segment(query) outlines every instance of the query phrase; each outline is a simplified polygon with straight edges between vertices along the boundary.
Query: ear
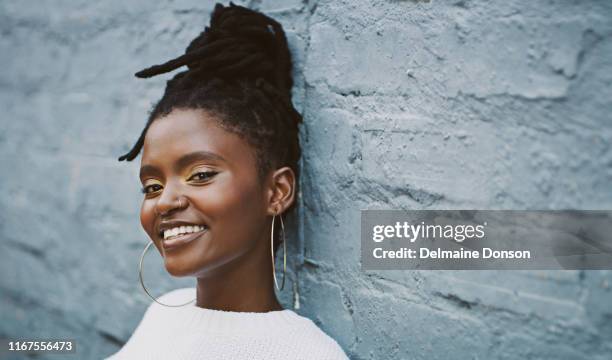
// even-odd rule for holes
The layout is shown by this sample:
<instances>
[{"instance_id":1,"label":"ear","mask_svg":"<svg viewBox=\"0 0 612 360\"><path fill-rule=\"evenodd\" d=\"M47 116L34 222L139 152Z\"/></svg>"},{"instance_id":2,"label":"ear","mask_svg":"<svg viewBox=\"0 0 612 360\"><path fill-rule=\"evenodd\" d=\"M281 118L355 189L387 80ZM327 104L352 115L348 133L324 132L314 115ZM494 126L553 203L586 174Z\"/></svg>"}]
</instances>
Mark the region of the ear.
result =
<instances>
[{"instance_id":1,"label":"ear","mask_svg":"<svg viewBox=\"0 0 612 360\"><path fill-rule=\"evenodd\" d=\"M283 213L293 202L295 197L295 172L289 167L285 166L274 171L271 177L271 185L269 189L268 213L272 216L276 214L279 215Z\"/></svg>"}]
</instances>

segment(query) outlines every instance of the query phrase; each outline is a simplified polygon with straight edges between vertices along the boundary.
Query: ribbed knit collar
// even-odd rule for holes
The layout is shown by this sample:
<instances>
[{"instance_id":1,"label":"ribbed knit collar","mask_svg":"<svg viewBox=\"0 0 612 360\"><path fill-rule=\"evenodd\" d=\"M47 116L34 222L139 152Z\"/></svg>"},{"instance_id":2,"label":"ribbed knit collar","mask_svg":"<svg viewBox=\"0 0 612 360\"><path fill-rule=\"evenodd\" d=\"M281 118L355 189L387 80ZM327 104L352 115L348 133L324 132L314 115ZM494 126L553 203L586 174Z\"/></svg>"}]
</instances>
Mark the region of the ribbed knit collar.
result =
<instances>
[{"instance_id":1,"label":"ribbed knit collar","mask_svg":"<svg viewBox=\"0 0 612 360\"><path fill-rule=\"evenodd\" d=\"M181 307L165 307L156 303L157 310L163 317L179 324L181 328L198 329L209 332L237 334L237 333L268 336L272 333L281 334L296 330L296 325L306 320L290 309L267 312L238 312L209 309L196 306L195 302ZM183 303L195 298L196 294L196 288L183 288L172 291L164 296L166 302L175 304Z\"/></svg>"}]
</instances>

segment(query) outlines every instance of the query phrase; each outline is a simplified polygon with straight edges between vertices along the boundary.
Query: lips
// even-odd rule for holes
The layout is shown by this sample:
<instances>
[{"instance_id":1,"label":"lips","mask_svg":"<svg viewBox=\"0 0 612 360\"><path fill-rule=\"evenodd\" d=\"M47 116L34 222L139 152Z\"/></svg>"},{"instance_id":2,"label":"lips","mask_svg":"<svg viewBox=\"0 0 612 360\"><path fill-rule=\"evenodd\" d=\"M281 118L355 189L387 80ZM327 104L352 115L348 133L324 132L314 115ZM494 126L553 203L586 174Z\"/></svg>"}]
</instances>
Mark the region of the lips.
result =
<instances>
[{"instance_id":1,"label":"lips","mask_svg":"<svg viewBox=\"0 0 612 360\"><path fill-rule=\"evenodd\" d=\"M210 230L206 227L205 229L197 232L180 235L167 240L161 239L162 245L165 251L174 249L191 242L204 236Z\"/></svg>"},{"instance_id":2,"label":"lips","mask_svg":"<svg viewBox=\"0 0 612 360\"><path fill-rule=\"evenodd\" d=\"M200 220L193 221L189 220L183 220L176 219L172 220L163 220L156 226L156 230L160 238L164 238L164 231L184 226L201 226L208 227L208 225Z\"/></svg>"}]
</instances>

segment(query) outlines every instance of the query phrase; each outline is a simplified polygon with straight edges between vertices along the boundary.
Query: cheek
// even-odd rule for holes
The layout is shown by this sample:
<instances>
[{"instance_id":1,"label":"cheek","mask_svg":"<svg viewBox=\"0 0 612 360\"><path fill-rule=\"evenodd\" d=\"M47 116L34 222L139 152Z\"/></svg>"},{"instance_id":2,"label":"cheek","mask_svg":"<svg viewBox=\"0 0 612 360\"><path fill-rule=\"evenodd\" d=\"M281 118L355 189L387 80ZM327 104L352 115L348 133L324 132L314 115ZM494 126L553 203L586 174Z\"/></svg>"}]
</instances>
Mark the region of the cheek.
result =
<instances>
[{"instance_id":1,"label":"cheek","mask_svg":"<svg viewBox=\"0 0 612 360\"><path fill-rule=\"evenodd\" d=\"M153 203L147 200L144 200L141 206L140 213L140 221L143 228L147 233L153 240L152 228L154 220Z\"/></svg>"},{"instance_id":2,"label":"cheek","mask_svg":"<svg viewBox=\"0 0 612 360\"><path fill-rule=\"evenodd\" d=\"M236 243L243 243L251 239L256 238L256 233L263 222L262 216L265 216L261 191L253 184L230 184L228 183L214 191L214 195L208 198L205 205L203 203L203 212L207 209L217 226L217 230L222 234L225 241Z\"/></svg>"}]
</instances>

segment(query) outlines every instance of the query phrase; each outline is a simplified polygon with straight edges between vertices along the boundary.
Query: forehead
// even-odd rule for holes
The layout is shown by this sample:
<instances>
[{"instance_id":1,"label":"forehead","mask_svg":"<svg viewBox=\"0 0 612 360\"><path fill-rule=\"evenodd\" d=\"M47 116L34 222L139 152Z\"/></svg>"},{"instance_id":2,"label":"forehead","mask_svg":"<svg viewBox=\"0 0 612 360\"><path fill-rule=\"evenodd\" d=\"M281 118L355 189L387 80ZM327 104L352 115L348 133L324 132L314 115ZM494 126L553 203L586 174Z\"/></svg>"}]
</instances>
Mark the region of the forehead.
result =
<instances>
[{"instance_id":1,"label":"forehead","mask_svg":"<svg viewBox=\"0 0 612 360\"><path fill-rule=\"evenodd\" d=\"M168 166L169 169L182 155L197 151L206 151L218 154L225 159L228 165L242 167L249 162L255 162L254 152L251 146L236 134L223 129L218 124L218 117L206 111L193 109L176 109L167 115L154 121L148 129L144 141L141 165L152 165L158 167Z\"/></svg>"}]
</instances>

